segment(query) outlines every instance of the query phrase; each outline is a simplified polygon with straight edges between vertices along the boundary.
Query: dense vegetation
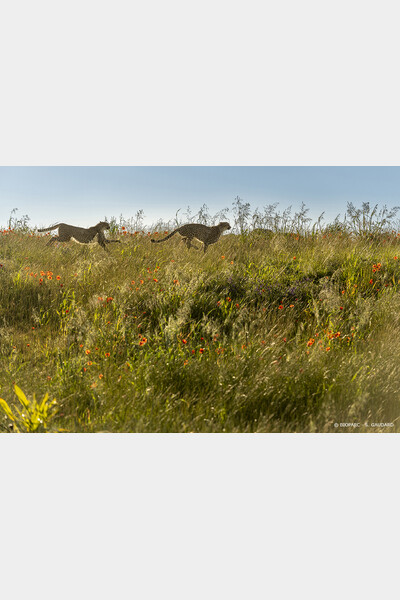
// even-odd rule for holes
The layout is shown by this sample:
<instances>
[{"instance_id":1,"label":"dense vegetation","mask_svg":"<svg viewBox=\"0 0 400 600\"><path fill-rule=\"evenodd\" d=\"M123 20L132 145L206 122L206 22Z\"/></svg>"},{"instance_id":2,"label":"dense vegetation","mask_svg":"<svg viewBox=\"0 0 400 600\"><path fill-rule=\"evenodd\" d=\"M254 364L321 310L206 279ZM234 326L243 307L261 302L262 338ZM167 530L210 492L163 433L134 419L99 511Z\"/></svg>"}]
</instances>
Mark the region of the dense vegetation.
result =
<instances>
[{"instance_id":1,"label":"dense vegetation","mask_svg":"<svg viewBox=\"0 0 400 600\"><path fill-rule=\"evenodd\" d=\"M12 223L0 233L0 398L0 427L2 431L135 432L296 432L399 431L400 377L398 362L400 339L400 239L393 227L393 213L364 205L361 210L349 205L346 219L323 227L320 221L311 228L304 212L289 219L268 209L256 219L237 203L234 222L237 234L227 234L205 254L186 249L176 236L165 244L151 245L149 232L132 230L132 223L113 220L112 237L122 239L106 253L98 245L88 248L71 243L46 248L46 238L29 229L26 220Z\"/></svg>"}]
</instances>

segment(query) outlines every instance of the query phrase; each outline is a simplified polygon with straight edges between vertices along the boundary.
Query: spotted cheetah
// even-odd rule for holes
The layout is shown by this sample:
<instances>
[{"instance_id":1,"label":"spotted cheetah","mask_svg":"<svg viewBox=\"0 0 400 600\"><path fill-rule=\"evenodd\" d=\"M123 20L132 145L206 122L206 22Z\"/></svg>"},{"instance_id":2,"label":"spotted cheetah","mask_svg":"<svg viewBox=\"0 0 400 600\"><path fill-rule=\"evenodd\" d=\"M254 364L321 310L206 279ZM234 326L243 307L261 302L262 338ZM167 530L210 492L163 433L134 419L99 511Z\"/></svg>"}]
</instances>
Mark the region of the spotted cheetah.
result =
<instances>
[{"instance_id":1,"label":"spotted cheetah","mask_svg":"<svg viewBox=\"0 0 400 600\"><path fill-rule=\"evenodd\" d=\"M110 230L110 225L106 222L100 222L96 225L89 228L83 228L70 225L63 223L56 224L48 228L38 229L38 232L46 232L58 228L58 236L52 236L47 245L50 245L56 241L67 242L72 239L78 243L87 244L95 240L96 235L97 237L97 241L102 248L106 251L106 244L111 243L120 243L120 240L107 240L104 234L104 230Z\"/></svg>"},{"instance_id":2,"label":"spotted cheetah","mask_svg":"<svg viewBox=\"0 0 400 600\"><path fill-rule=\"evenodd\" d=\"M194 238L204 243L203 244L204 253L206 252L209 245L217 242L225 230L231 229L229 222L220 222L218 225L210 227L202 224L187 224L180 227L171 232L169 235L164 238L159 240L151 239L151 243L160 243L165 241L172 237L175 233L179 233L182 237L188 248L192 247L192 241Z\"/></svg>"}]
</instances>

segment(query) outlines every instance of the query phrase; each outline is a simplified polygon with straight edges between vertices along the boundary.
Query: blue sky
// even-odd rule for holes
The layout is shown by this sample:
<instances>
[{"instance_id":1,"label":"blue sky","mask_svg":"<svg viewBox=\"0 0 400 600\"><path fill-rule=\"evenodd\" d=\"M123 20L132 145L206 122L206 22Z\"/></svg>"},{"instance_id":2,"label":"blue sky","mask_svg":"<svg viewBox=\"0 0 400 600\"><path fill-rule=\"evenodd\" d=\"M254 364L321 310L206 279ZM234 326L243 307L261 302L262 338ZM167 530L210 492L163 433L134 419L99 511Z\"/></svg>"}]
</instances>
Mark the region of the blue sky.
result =
<instances>
[{"instance_id":1,"label":"blue sky","mask_svg":"<svg viewBox=\"0 0 400 600\"><path fill-rule=\"evenodd\" d=\"M325 210L325 221L333 220L337 214L345 214L347 200L358 206L364 201L391 206L400 205L400 167L0 167L0 225L5 226L13 208L18 208L17 216L28 214L32 226L43 226L61 221L77 225L89 226L103 219L122 214L125 219L131 217L140 209L144 210L146 224L150 224L160 218L167 220L172 219L179 207L183 214L189 204L194 214L204 202L212 215L225 207L232 208L232 203L237 195L254 208L277 202L279 211L291 205L295 211L303 201L310 210L309 216L315 219Z\"/></svg>"}]
</instances>

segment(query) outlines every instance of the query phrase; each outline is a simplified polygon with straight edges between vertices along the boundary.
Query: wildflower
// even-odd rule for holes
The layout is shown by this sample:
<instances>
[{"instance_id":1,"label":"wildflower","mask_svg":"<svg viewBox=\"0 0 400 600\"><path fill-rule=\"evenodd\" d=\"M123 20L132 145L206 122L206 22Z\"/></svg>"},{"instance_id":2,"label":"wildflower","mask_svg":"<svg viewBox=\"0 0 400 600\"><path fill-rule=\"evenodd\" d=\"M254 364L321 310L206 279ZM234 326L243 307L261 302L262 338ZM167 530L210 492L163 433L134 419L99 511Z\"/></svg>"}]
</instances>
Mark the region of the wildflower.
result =
<instances>
[{"instance_id":1,"label":"wildflower","mask_svg":"<svg viewBox=\"0 0 400 600\"><path fill-rule=\"evenodd\" d=\"M193 348L192 350L192 354L195 354L195 350Z\"/></svg>"},{"instance_id":2,"label":"wildflower","mask_svg":"<svg viewBox=\"0 0 400 600\"><path fill-rule=\"evenodd\" d=\"M329 347L330 346L326 347L326 350L327 352L330 351L331 348Z\"/></svg>"},{"instance_id":3,"label":"wildflower","mask_svg":"<svg viewBox=\"0 0 400 600\"><path fill-rule=\"evenodd\" d=\"M80 344L79 347L82 348L83 346L83 344Z\"/></svg>"},{"instance_id":4,"label":"wildflower","mask_svg":"<svg viewBox=\"0 0 400 600\"><path fill-rule=\"evenodd\" d=\"M283 305L281 305L283 304L279 305L278 309L280 310L283 309Z\"/></svg>"},{"instance_id":5,"label":"wildflower","mask_svg":"<svg viewBox=\"0 0 400 600\"><path fill-rule=\"evenodd\" d=\"M56 280L60 280L61 278L58 274L56 277Z\"/></svg>"},{"instance_id":6,"label":"wildflower","mask_svg":"<svg viewBox=\"0 0 400 600\"><path fill-rule=\"evenodd\" d=\"M50 275L48 275L47 278L48 280L52 280L52 276Z\"/></svg>"},{"instance_id":7,"label":"wildflower","mask_svg":"<svg viewBox=\"0 0 400 600\"><path fill-rule=\"evenodd\" d=\"M341 309L339 310L343 310L343 306L338 307Z\"/></svg>"},{"instance_id":8,"label":"wildflower","mask_svg":"<svg viewBox=\"0 0 400 600\"><path fill-rule=\"evenodd\" d=\"M88 361L87 364L89 366L91 366L93 364L92 361Z\"/></svg>"},{"instance_id":9,"label":"wildflower","mask_svg":"<svg viewBox=\"0 0 400 600\"><path fill-rule=\"evenodd\" d=\"M315 340L314 338L310 338L308 342L307 341L307 346L310 347L314 344Z\"/></svg>"},{"instance_id":10,"label":"wildflower","mask_svg":"<svg viewBox=\"0 0 400 600\"><path fill-rule=\"evenodd\" d=\"M186 359L183 364L185 367L188 363L188 360Z\"/></svg>"},{"instance_id":11,"label":"wildflower","mask_svg":"<svg viewBox=\"0 0 400 600\"><path fill-rule=\"evenodd\" d=\"M237 302L235 305L236 308L239 308L239 304Z\"/></svg>"},{"instance_id":12,"label":"wildflower","mask_svg":"<svg viewBox=\"0 0 400 600\"><path fill-rule=\"evenodd\" d=\"M291 303L290 308L293 308L294 306L294 304L292 304Z\"/></svg>"},{"instance_id":13,"label":"wildflower","mask_svg":"<svg viewBox=\"0 0 400 600\"><path fill-rule=\"evenodd\" d=\"M220 301L218 301L217 304L217 306L220 306Z\"/></svg>"},{"instance_id":14,"label":"wildflower","mask_svg":"<svg viewBox=\"0 0 400 600\"><path fill-rule=\"evenodd\" d=\"M231 302L231 298L229 297L227 297L227 301L230 302Z\"/></svg>"},{"instance_id":15,"label":"wildflower","mask_svg":"<svg viewBox=\"0 0 400 600\"><path fill-rule=\"evenodd\" d=\"M106 352L105 355L105 357L110 357L110 352Z\"/></svg>"},{"instance_id":16,"label":"wildflower","mask_svg":"<svg viewBox=\"0 0 400 600\"><path fill-rule=\"evenodd\" d=\"M369 284L373 284L373 280L371 278L369 281Z\"/></svg>"},{"instance_id":17,"label":"wildflower","mask_svg":"<svg viewBox=\"0 0 400 600\"><path fill-rule=\"evenodd\" d=\"M293 260L297 259L296 258L296 256L293 256Z\"/></svg>"},{"instance_id":18,"label":"wildflower","mask_svg":"<svg viewBox=\"0 0 400 600\"><path fill-rule=\"evenodd\" d=\"M69 309L66 309L65 312L65 314L68 314L70 312Z\"/></svg>"},{"instance_id":19,"label":"wildflower","mask_svg":"<svg viewBox=\"0 0 400 600\"><path fill-rule=\"evenodd\" d=\"M394 260L397 260L399 258L396 256L394 256Z\"/></svg>"},{"instance_id":20,"label":"wildflower","mask_svg":"<svg viewBox=\"0 0 400 600\"><path fill-rule=\"evenodd\" d=\"M200 348L199 351L202 355L203 354L205 349L206 348Z\"/></svg>"},{"instance_id":21,"label":"wildflower","mask_svg":"<svg viewBox=\"0 0 400 600\"><path fill-rule=\"evenodd\" d=\"M86 355L89 355L91 351L88 349L85 350Z\"/></svg>"},{"instance_id":22,"label":"wildflower","mask_svg":"<svg viewBox=\"0 0 400 600\"><path fill-rule=\"evenodd\" d=\"M90 387L93 388L95 388L97 385L97 383L95 382L93 382Z\"/></svg>"},{"instance_id":23,"label":"wildflower","mask_svg":"<svg viewBox=\"0 0 400 600\"><path fill-rule=\"evenodd\" d=\"M182 339L182 343L185 344L187 344L187 340L186 339Z\"/></svg>"},{"instance_id":24,"label":"wildflower","mask_svg":"<svg viewBox=\"0 0 400 600\"><path fill-rule=\"evenodd\" d=\"M101 372L99 375L99 379L102 379L104 376Z\"/></svg>"},{"instance_id":25,"label":"wildflower","mask_svg":"<svg viewBox=\"0 0 400 600\"><path fill-rule=\"evenodd\" d=\"M112 301L113 301L113 297L107 297L106 302L109 303Z\"/></svg>"},{"instance_id":26,"label":"wildflower","mask_svg":"<svg viewBox=\"0 0 400 600\"><path fill-rule=\"evenodd\" d=\"M179 285L179 281L176 279L174 279L173 282L173 284L175 284Z\"/></svg>"},{"instance_id":27,"label":"wildflower","mask_svg":"<svg viewBox=\"0 0 400 600\"><path fill-rule=\"evenodd\" d=\"M284 342L287 342L287 338L285 336L283 339Z\"/></svg>"},{"instance_id":28,"label":"wildflower","mask_svg":"<svg viewBox=\"0 0 400 600\"><path fill-rule=\"evenodd\" d=\"M158 282L158 279L154 278L153 279L154 282Z\"/></svg>"}]
</instances>

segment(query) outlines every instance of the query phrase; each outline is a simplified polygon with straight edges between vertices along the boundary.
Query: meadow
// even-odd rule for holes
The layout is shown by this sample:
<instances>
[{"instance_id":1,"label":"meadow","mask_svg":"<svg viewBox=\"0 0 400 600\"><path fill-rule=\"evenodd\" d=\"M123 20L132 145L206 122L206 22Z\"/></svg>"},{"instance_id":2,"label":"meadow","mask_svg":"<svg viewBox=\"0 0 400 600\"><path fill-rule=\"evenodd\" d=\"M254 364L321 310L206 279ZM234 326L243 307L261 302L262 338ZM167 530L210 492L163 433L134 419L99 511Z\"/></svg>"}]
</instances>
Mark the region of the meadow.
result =
<instances>
[{"instance_id":1,"label":"meadow","mask_svg":"<svg viewBox=\"0 0 400 600\"><path fill-rule=\"evenodd\" d=\"M177 235L164 244L150 244L150 236L162 236L165 230L135 231L126 221L114 222L109 238L120 239L122 244L110 244L108 254L98 245L86 247L72 243L46 247L47 235L39 235L25 224L0 230L0 431L84 432L399 432L400 402L400 237L390 221L366 206L347 221L309 227L307 220L267 221L271 232L255 231L236 218L236 234L226 234L206 252L187 249Z\"/></svg>"}]
</instances>

